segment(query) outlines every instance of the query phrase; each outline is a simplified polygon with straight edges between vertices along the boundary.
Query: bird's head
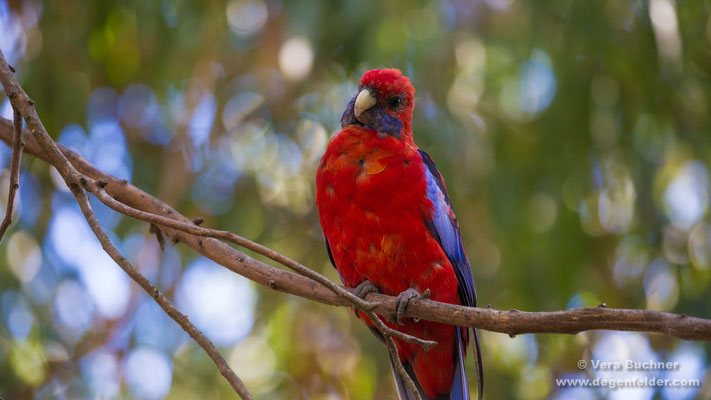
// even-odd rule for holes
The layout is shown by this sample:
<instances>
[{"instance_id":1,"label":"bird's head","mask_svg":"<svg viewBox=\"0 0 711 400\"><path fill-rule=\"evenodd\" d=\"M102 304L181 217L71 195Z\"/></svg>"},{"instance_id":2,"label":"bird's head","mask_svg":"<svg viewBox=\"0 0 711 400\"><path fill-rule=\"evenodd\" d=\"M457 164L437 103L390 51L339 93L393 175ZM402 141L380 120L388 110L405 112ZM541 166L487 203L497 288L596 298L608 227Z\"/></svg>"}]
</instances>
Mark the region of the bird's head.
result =
<instances>
[{"instance_id":1,"label":"bird's head","mask_svg":"<svg viewBox=\"0 0 711 400\"><path fill-rule=\"evenodd\" d=\"M408 79L397 69L374 69L365 73L361 79L357 95L350 101L341 119L342 128L351 125L359 125L376 131L379 137L385 138L389 135L401 140L412 138L412 129L411 125L415 90Z\"/></svg>"}]
</instances>

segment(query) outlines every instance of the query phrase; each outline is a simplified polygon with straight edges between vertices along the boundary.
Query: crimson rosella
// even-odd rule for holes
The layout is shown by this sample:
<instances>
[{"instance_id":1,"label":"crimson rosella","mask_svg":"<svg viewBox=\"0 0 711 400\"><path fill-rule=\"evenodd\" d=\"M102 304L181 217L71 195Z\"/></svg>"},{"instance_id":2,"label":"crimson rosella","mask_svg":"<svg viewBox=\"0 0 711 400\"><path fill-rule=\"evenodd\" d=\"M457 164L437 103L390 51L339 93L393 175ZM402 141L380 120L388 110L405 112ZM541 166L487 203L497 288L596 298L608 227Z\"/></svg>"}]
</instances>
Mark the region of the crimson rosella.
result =
<instances>
[{"instance_id":1,"label":"crimson rosella","mask_svg":"<svg viewBox=\"0 0 711 400\"><path fill-rule=\"evenodd\" d=\"M429 289L431 300L469 306L476 306L476 294L469 261L443 179L429 155L417 147L413 140L412 123L415 90L408 79L398 69L377 69L366 72L361 79L358 94L349 102L341 120L342 129L331 140L318 168L316 179L316 202L329 256L346 287L357 287L356 293L362 296L373 289L398 298L398 324L384 322L393 329L439 343L428 351L414 344L395 339L401 362L425 399L470 399L464 363L470 332L468 328L409 318L401 319L407 302ZM391 358L391 367L400 399L414 399L413 394L395 369ZM478 375L478 395L482 396L483 380L478 335L475 329L473 335ZM379 336L370 319L360 311L355 312Z\"/></svg>"}]
</instances>

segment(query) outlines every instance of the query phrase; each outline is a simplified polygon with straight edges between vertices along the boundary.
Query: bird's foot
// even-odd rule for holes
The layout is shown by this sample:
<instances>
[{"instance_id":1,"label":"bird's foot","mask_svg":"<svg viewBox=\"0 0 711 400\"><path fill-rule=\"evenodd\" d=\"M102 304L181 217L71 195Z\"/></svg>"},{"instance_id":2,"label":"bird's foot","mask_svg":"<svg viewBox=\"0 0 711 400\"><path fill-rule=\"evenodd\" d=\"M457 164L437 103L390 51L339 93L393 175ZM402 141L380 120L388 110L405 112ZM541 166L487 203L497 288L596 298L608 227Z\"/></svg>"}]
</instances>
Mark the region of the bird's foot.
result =
<instances>
[{"instance_id":1,"label":"bird's foot","mask_svg":"<svg viewBox=\"0 0 711 400\"><path fill-rule=\"evenodd\" d=\"M357 286L354 290L354 294L358 297L364 300L367 294L372 293L380 293L380 289L374 284L370 280L365 280Z\"/></svg>"},{"instance_id":2,"label":"bird's foot","mask_svg":"<svg viewBox=\"0 0 711 400\"><path fill-rule=\"evenodd\" d=\"M354 295L364 300L368 293L380 293L380 289L374 284L370 280L365 280L357 286L354 290ZM358 314L358 308L354 306L353 309L357 316Z\"/></svg>"},{"instance_id":3,"label":"bird's foot","mask_svg":"<svg viewBox=\"0 0 711 400\"><path fill-rule=\"evenodd\" d=\"M407 305L413 299L430 299L430 289L426 289L421 295L415 288L409 288L398 295L396 299L396 319L398 324L403 325L402 319ZM414 321L419 322L419 318L415 318Z\"/></svg>"}]
</instances>

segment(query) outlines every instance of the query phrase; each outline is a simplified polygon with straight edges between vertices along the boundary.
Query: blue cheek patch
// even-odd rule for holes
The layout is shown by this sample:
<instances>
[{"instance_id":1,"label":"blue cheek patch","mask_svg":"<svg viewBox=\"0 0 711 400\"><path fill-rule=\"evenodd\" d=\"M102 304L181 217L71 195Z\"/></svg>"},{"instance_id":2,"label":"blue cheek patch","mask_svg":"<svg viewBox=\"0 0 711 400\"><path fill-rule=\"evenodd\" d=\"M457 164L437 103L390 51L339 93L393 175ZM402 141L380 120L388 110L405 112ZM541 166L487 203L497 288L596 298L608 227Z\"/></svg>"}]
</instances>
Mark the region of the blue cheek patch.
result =
<instances>
[{"instance_id":1,"label":"blue cheek patch","mask_svg":"<svg viewBox=\"0 0 711 400\"><path fill-rule=\"evenodd\" d=\"M403 125L401 121L398 118L388 115L382 107L376 106L371 111L371 117L370 117L367 125L368 127L377 131L379 135L384 133L392 136L398 139L402 140L402 135L401 133Z\"/></svg>"},{"instance_id":2,"label":"blue cheek patch","mask_svg":"<svg viewBox=\"0 0 711 400\"><path fill-rule=\"evenodd\" d=\"M375 130L382 138L386 134L402 140L402 133L403 124L398 118L388 115L380 105L375 106L366 112L367 118L366 123L363 123L356 118L354 112L354 108L356 97L354 97L349 102L341 118L341 128L352 125L364 126L369 129Z\"/></svg>"}]
</instances>

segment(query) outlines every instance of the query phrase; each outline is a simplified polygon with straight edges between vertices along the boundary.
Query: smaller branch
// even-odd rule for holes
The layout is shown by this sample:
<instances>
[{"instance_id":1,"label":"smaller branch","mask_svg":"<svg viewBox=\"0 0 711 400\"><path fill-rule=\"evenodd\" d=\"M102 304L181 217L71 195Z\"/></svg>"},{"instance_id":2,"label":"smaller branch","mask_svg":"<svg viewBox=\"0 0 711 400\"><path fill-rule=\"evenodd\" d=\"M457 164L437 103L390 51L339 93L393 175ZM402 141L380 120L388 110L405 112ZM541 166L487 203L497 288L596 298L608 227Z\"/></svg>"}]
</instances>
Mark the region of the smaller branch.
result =
<instances>
[{"instance_id":1,"label":"smaller branch","mask_svg":"<svg viewBox=\"0 0 711 400\"><path fill-rule=\"evenodd\" d=\"M394 365L396 370L403 379L414 396L416 400L422 400L421 395L414 382L405 369L403 365L399 359L399 354L396 346L391 336L385 336L384 341Z\"/></svg>"},{"instance_id":2,"label":"smaller branch","mask_svg":"<svg viewBox=\"0 0 711 400\"><path fill-rule=\"evenodd\" d=\"M437 342L418 338L393 329L388 326L372 311L365 311L366 315L374 324L383 337L387 349L390 355L391 360L397 372L403 379L417 400L421 400L421 395L414 382L405 369L399 357L399 354L393 338L394 337L410 343L415 343L422 347L425 351L429 351L432 346L437 345Z\"/></svg>"},{"instance_id":3,"label":"smaller branch","mask_svg":"<svg viewBox=\"0 0 711 400\"><path fill-rule=\"evenodd\" d=\"M413 343L418 345L428 352L432 346L438 345L436 341L422 339L402 332L389 327L372 311L367 311L366 314L369 318L376 326L376 327L385 337L394 337L409 343Z\"/></svg>"},{"instance_id":4,"label":"smaller branch","mask_svg":"<svg viewBox=\"0 0 711 400\"><path fill-rule=\"evenodd\" d=\"M163 310L175 321L201 346L216 365L221 373L243 400L253 400L252 396L248 391L241 380L228 365L226 361L208 338L203 335L189 320L186 316L176 309L168 299L146 278L135 269L113 244L108 236L101 226L92 209L86 192L74 183L70 183L70 187L88 224L106 252L136 283L144 289L146 293L150 294Z\"/></svg>"},{"instance_id":5,"label":"smaller branch","mask_svg":"<svg viewBox=\"0 0 711 400\"><path fill-rule=\"evenodd\" d=\"M22 139L22 117L20 112L16 109L14 111L14 139L12 148L13 150L11 164L9 191L6 211L5 216L0 227L0 241L1 241L6 231L12 222L12 216L14 209L14 204L17 191L19 187L19 174L21 158L23 151L24 143ZM15 97L14 93L8 93L8 97Z\"/></svg>"}]
</instances>

